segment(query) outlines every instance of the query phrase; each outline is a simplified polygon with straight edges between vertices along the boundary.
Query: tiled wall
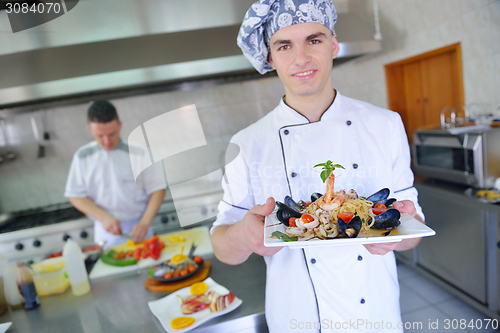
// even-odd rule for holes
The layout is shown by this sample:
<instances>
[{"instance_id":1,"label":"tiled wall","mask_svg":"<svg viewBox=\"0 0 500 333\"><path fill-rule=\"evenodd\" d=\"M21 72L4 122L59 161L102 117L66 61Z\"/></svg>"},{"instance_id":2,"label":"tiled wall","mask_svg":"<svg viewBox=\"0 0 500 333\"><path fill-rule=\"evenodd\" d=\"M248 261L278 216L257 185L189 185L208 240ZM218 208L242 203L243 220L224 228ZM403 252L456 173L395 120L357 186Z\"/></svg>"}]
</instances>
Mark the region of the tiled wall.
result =
<instances>
[{"instance_id":1,"label":"tiled wall","mask_svg":"<svg viewBox=\"0 0 500 333\"><path fill-rule=\"evenodd\" d=\"M464 81L465 103L480 103L484 107L494 108L500 106L500 0L378 0L381 26L383 37L383 52L372 56L357 59L334 68L333 76L334 86L345 94L387 108L387 96L384 69L385 65L456 43L461 43ZM360 0L350 0L351 8L364 13L368 19L373 12L371 7L372 1Z\"/></svg>"},{"instance_id":2,"label":"tiled wall","mask_svg":"<svg viewBox=\"0 0 500 333\"><path fill-rule=\"evenodd\" d=\"M458 42L462 44L465 99L466 104L474 102L495 106L500 106L500 7L500 0L378 0L383 38L383 52L357 59L335 67L333 71L333 86L345 95L363 100L382 107L387 107L384 65ZM7 118L8 136L11 147L18 155L18 160L0 165L0 212L9 212L64 202L63 192L72 155L81 146L92 139L85 128L87 104L45 110L46 126L52 138L46 144L46 157L37 159L38 147L31 128L30 113ZM258 80L227 84L188 91L168 92L113 100L124 123L122 137L127 138L131 130L153 117L188 104L196 104L207 140L227 139L235 133L263 116L277 104L284 91L278 78L267 78ZM373 20L370 0L350 0L349 8L362 12L366 18ZM0 136L0 154L4 151L4 141ZM33 114L41 126L40 112Z\"/></svg>"}]
</instances>

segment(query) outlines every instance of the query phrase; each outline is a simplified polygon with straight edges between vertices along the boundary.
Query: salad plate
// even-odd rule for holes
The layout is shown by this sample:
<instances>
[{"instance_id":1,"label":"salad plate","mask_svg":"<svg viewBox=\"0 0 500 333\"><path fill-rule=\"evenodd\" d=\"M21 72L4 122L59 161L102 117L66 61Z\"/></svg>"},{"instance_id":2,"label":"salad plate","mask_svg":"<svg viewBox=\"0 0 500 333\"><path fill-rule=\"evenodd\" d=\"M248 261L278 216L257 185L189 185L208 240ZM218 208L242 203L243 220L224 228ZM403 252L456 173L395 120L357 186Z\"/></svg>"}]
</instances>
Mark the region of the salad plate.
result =
<instances>
[{"instance_id":1,"label":"salad plate","mask_svg":"<svg viewBox=\"0 0 500 333\"><path fill-rule=\"evenodd\" d=\"M171 293L167 296L155 301L148 302L148 305L151 311L160 322L163 328L170 333L180 333L189 331L195 328L209 320L233 311L242 304L242 300L237 297L223 310L215 312L211 312L209 308L187 315L182 313L181 306L178 296L185 298L192 294L190 292L190 286ZM172 329L171 324L172 320L179 317L194 317L194 323L185 328L179 329ZM208 285L208 291L214 291L221 295L225 295L229 293L229 290L223 286L217 283L212 278L208 278L203 281Z\"/></svg>"},{"instance_id":2,"label":"salad plate","mask_svg":"<svg viewBox=\"0 0 500 333\"><path fill-rule=\"evenodd\" d=\"M398 242L407 239L413 238L426 237L435 235L435 231L426 225L417 220L408 214L402 212L400 220L401 225L394 229L386 236L382 235L389 230L381 230L371 229L369 234L364 234L360 233L356 238L336 238L323 240L316 238L308 240L286 241L281 240L272 236L273 232L277 231L285 233L285 226L277 219L275 211L265 218L264 237L264 246L269 247L282 247L284 246L292 248L318 247L325 246L336 246L362 244L367 244L391 242Z\"/></svg>"}]
</instances>

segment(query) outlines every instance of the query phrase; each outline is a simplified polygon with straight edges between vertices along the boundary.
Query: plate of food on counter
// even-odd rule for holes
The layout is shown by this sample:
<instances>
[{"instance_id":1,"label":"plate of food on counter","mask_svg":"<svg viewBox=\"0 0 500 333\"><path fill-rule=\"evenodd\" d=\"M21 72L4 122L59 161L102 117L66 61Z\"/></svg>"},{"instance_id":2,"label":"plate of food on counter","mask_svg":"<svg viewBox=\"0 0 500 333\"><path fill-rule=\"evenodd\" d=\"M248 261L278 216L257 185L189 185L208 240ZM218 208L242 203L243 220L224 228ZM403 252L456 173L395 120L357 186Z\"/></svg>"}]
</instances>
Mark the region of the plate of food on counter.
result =
<instances>
[{"instance_id":1,"label":"plate of food on counter","mask_svg":"<svg viewBox=\"0 0 500 333\"><path fill-rule=\"evenodd\" d=\"M299 248L317 246L347 245L392 242L398 242L404 239L424 237L435 235L435 231L411 216L400 212L391 205L397 200L389 197L390 193L389 188L384 188L367 197L359 196L354 189L335 191L334 186L335 177L333 171L337 168L345 169L341 165L329 161L315 166L324 168L320 175L326 185L326 194L312 193L310 201L295 201L289 196L284 197L284 202L276 201L277 210L265 218L264 239L264 246L269 247L279 247L283 246Z\"/></svg>"},{"instance_id":2,"label":"plate of food on counter","mask_svg":"<svg viewBox=\"0 0 500 333\"><path fill-rule=\"evenodd\" d=\"M242 304L242 300L237 297L230 291L221 285L217 283L210 277L201 282L197 282L188 287L176 291L165 297L155 301L148 302L148 306L167 332L186 332L197 327L203 323L211 319L225 314L234 310Z\"/></svg>"},{"instance_id":3,"label":"plate of food on counter","mask_svg":"<svg viewBox=\"0 0 500 333\"><path fill-rule=\"evenodd\" d=\"M465 190L465 194L469 197L477 199L485 203L496 203L500 202L500 191L496 189L484 190L486 189L481 189L467 188L469 189Z\"/></svg>"},{"instance_id":4,"label":"plate of food on counter","mask_svg":"<svg viewBox=\"0 0 500 333\"><path fill-rule=\"evenodd\" d=\"M128 248L121 246L116 247L109 250L100 257L104 263L113 266L129 266L137 264L140 261L147 258L152 258L153 260L157 260L161 257L161 252L165 247L165 243L159 239L159 235L154 235L140 243L136 244L129 240L127 243Z\"/></svg>"},{"instance_id":5,"label":"plate of food on counter","mask_svg":"<svg viewBox=\"0 0 500 333\"><path fill-rule=\"evenodd\" d=\"M193 244L188 255L184 255L184 247L182 247L180 253L173 256L166 261L149 269L149 276L153 277L156 280L162 282L174 282L186 279L198 273L203 266L203 261L202 257L193 255L196 246Z\"/></svg>"}]
</instances>

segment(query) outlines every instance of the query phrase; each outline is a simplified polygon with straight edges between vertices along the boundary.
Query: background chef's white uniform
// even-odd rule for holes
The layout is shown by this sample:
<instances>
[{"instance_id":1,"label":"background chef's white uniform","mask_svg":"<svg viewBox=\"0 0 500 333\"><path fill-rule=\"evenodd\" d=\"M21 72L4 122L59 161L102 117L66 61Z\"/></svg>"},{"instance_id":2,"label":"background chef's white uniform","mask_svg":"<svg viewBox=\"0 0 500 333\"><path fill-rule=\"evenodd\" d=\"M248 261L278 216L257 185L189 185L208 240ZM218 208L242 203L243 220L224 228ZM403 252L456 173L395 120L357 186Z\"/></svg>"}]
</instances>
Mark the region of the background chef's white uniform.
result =
<instances>
[{"instance_id":1,"label":"background chef's white uniform","mask_svg":"<svg viewBox=\"0 0 500 333\"><path fill-rule=\"evenodd\" d=\"M108 151L104 149L95 140L83 146L74 154L65 190L65 197L88 197L98 206L119 220L123 233L130 233L134 225L138 223L145 210L151 194L166 187L163 175L158 165L154 165L147 169L139 176L140 186L137 185L132 171L129 153L134 154L148 154L145 150L139 147L130 146L122 139L115 149ZM106 247L126 241L123 237L114 235L106 231L101 222L94 219L94 237L96 242L106 240ZM152 231L150 227L146 238L152 236Z\"/></svg>"},{"instance_id":2,"label":"background chef's white uniform","mask_svg":"<svg viewBox=\"0 0 500 333\"><path fill-rule=\"evenodd\" d=\"M270 195L281 202L286 194L297 200L309 200L313 192L325 193L325 185L321 180L318 169L313 169L314 165L330 160L344 166L346 170L336 170L335 189L354 189L362 196L367 196L384 187L391 188L391 196L399 200L408 199L414 202L419 215L424 216L417 202L417 192L413 185L413 175L410 169L410 153L404 128L399 114L359 101L337 94L334 102L324 114L319 122L311 123L302 115L282 102L271 112L263 118L234 136L232 142L241 146L240 155L226 167L227 182L222 181L225 192L214 227L223 224L232 224L241 220L250 208L257 204L263 204ZM266 317L270 332L275 333L308 331L337 332L403 332L396 327L400 321L399 290L394 252L382 256L370 254L362 245L349 246L296 249L285 248L271 257L265 257L267 268L266 301Z\"/></svg>"}]
</instances>

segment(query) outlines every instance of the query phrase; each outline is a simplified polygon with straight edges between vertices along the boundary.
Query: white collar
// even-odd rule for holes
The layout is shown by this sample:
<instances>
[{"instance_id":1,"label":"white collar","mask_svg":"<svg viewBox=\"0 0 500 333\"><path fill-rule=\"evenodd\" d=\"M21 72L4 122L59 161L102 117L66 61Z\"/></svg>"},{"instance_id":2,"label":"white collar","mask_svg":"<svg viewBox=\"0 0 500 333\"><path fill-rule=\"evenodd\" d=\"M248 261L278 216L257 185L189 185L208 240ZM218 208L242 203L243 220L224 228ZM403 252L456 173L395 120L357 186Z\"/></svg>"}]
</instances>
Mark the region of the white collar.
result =
<instances>
[{"instance_id":1,"label":"white collar","mask_svg":"<svg viewBox=\"0 0 500 333\"><path fill-rule=\"evenodd\" d=\"M278 119L285 124L288 125L309 124L309 120L303 115L285 103L284 96L281 100L277 110ZM336 90L336 95L334 101L322 115L320 121L323 121L334 118L340 112L343 96Z\"/></svg>"}]
</instances>

